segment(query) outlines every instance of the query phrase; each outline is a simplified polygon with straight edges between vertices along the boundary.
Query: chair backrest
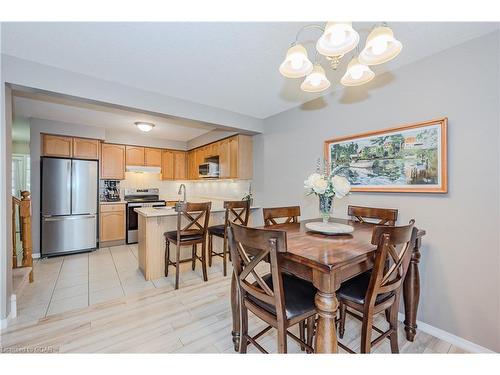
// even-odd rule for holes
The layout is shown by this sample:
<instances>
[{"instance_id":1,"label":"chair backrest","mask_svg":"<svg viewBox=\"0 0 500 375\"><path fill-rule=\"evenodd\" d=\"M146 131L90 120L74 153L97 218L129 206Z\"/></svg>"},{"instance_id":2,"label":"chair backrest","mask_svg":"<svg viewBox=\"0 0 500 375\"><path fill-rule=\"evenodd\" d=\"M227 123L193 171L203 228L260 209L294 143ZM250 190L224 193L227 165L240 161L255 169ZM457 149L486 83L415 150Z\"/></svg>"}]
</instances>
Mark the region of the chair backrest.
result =
<instances>
[{"instance_id":1,"label":"chair backrest","mask_svg":"<svg viewBox=\"0 0 500 375\"><path fill-rule=\"evenodd\" d=\"M175 206L175 210L177 213L177 240L180 241L180 237L184 235L201 235L205 237L207 230L209 219L211 206L211 202L198 203L182 202L178 202ZM185 222L183 223L183 218L185 218Z\"/></svg>"},{"instance_id":2,"label":"chair backrest","mask_svg":"<svg viewBox=\"0 0 500 375\"><path fill-rule=\"evenodd\" d=\"M348 205L348 215L352 217L352 219L358 221L362 223L371 223L364 219L373 219L380 220L374 224L381 225L390 225L394 226L396 222L398 215L398 210L396 209L377 208L371 207L356 206Z\"/></svg>"},{"instance_id":3,"label":"chair backrest","mask_svg":"<svg viewBox=\"0 0 500 375\"><path fill-rule=\"evenodd\" d=\"M243 299L250 295L259 300L275 307L278 319L286 319L284 300L284 294L282 278L278 257L278 252L286 252L286 232L277 230L251 228L233 223L231 223L228 235L229 239L229 247L231 254L236 280L240 291L240 295ZM261 262L266 262L268 259L272 280L272 286L270 286L263 280L258 268ZM248 279L253 277L253 281Z\"/></svg>"},{"instance_id":4,"label":"chair backrest","mask_svg":"<svg viewBox=\"0 0 500 375\"><path fill-rule=\"evenodd\" d=\"M414 226L413 218L407 226L388 226L382 225L373 227L373 230L371 243L378 246L377 248L373 270L365 300L369 303L374 304L378 294L391 293L398 294L400 291L409 266L418 230Z\"/></svg>"},{"instance_id":5,"label":"chair backrest","mask_svg":"<svg viewBox=\"0 0 500 375\"><path fill-rule=\"evenodd\" d=\"M290 223L298 223L300 215L301 215L300 210L300 206L290 206L287 207L263 208L264 225L267 226L275 225L283 223L287 224ZM281 222L277 222L276 219L285 219Z\"/></svg>"},{"instance_id":6,"label":"chair backrest","mask_svg":"<svg viewBox=\"0 0 500 375\"><path fill-rule=\"evenodd\" d=\"M232 222L245 226L249 225L248 224L250 204L250 200L245 200L241 201L224 201L224 208L226 209L225 216L225 221L226 229L231 221Z\"/></svg>"}]
</instances>

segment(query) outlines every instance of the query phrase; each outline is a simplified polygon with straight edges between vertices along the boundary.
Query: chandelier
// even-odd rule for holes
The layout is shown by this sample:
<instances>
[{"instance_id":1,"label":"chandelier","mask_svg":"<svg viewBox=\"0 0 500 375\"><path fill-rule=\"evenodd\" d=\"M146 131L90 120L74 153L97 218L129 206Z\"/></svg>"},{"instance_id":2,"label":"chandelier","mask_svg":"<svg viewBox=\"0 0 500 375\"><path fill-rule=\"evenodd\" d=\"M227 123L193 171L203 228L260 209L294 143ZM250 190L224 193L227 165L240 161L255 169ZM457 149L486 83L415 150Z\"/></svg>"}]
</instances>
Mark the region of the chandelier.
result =
<instances>
[{"instance_id":1,"label":"chandelier","mask_svg":"<svg viewBox=\"0 0 500 375\"><path fill-rule=\"evenodd\" d=\"M385 23L373 27L366 40L364 48L359 52L359 34L352 26L352 22L328 22L325 27L317 25L306 25L298 31L294 42L288 50L285 59L279 69L280 73L287 78L305 78L300 87L305 92L320 92L330 88L330 82L327 78L324 69L319 62L322 55L330 62L330 66L333 70L337 69L343 57L350 52L356 49L340 82L345 86L357 86L367 83L375 77L375 73L371 70L369 66L382 64L395 58L400 52L403 44L395 38L392 29ZM319 29L322 33L316 44L314 64L309 60L306 48L298 42L301 32L307 29Z\"/></svg>"}]
</instances>

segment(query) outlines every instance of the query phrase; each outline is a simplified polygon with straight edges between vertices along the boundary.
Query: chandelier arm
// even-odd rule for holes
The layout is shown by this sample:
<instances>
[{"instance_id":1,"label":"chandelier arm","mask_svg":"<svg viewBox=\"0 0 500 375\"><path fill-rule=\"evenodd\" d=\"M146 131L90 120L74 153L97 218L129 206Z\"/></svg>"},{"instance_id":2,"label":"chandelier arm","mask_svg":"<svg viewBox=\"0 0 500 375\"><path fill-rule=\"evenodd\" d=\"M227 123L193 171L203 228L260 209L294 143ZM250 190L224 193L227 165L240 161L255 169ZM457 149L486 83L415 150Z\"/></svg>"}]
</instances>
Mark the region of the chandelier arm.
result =
<instances>
[{"instance_id":1,"label":"chandelier arm","mask_svg":"<svg viewBox=\"0 0 500 375\"><path fill-rule=\"evenodd\" d=\"M322 31L323 33L325 30L325 29L319 25L313 24L308 24L310 25L306 25L299 29L297 33L296 32L296 37L294 42L293 45L296 45L298 41L300 35L304 30L313 29L318 29Z\"/></svg>"}]
</instances>

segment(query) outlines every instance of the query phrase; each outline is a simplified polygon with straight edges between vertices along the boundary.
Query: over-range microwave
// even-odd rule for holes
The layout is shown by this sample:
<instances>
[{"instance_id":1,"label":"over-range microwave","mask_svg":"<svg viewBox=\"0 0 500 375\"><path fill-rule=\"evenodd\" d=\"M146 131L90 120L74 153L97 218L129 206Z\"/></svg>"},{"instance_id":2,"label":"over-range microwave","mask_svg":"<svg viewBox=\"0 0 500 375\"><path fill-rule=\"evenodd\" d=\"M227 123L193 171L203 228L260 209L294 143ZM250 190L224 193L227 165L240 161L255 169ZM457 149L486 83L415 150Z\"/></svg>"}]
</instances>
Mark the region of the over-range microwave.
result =
<instances>
[{"instance_id":1,"label":"over-range microwave","mask_svg":"<svg viewBox=\"0 0 500 375\"><path fill-rule=\"evenodd\" d=\"M218 178L219 176L219 164L214 162L204 162L206 163L201 163L198 168L200 178Z\"/></svg>"}]
</instances>

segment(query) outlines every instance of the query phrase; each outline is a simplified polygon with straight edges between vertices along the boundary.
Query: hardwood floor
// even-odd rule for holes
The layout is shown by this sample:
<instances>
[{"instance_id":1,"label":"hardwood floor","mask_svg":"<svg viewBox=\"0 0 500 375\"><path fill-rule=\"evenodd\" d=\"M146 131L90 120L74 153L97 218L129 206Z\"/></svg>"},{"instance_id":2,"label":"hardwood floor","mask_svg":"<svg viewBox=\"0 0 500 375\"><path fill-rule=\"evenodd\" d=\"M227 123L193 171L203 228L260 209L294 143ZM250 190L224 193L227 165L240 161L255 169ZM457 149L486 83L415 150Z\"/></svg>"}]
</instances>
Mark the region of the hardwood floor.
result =
<instances>
[{"instance_id":1,"label":"hardwood floor","mask_svg":"<svg viewBox=\"0 0 500 375\"><path fill-rule=\"evenodd\" d=\"M231 338L231 320L229 300L230 277L223 278L219 265L210 272L208 283L193 277L191 285L181 285L180 290L172 290L171 286L150 289L131 295L73 310L47 316L32 322L17 322L1 332L1 346L3 351L13 351L17 348L28 348L41 351L88 353L120 353L124 352L173 353L234 353ZM414 343L407 342L404 338L403 326L400 326L400 350L404 353L445 353L462 351L450 344L419 331ZM353 349L359 349L360 324L355 319L347 319L344 341ZM269 352L276 352L276 336L273 329L259 341ZM255 333L264 327L264 322L250 315L250 333ZM374 353L386 353L391 352L388 341L375 349ZM289 339L289 352L300 353L300 349L293 341ZM383 328L385 323L381 316L377 321ZM257 352L251 345L248 352ZM199 267L195 272L201 273Z\"/></svg>"}]
</instances>

